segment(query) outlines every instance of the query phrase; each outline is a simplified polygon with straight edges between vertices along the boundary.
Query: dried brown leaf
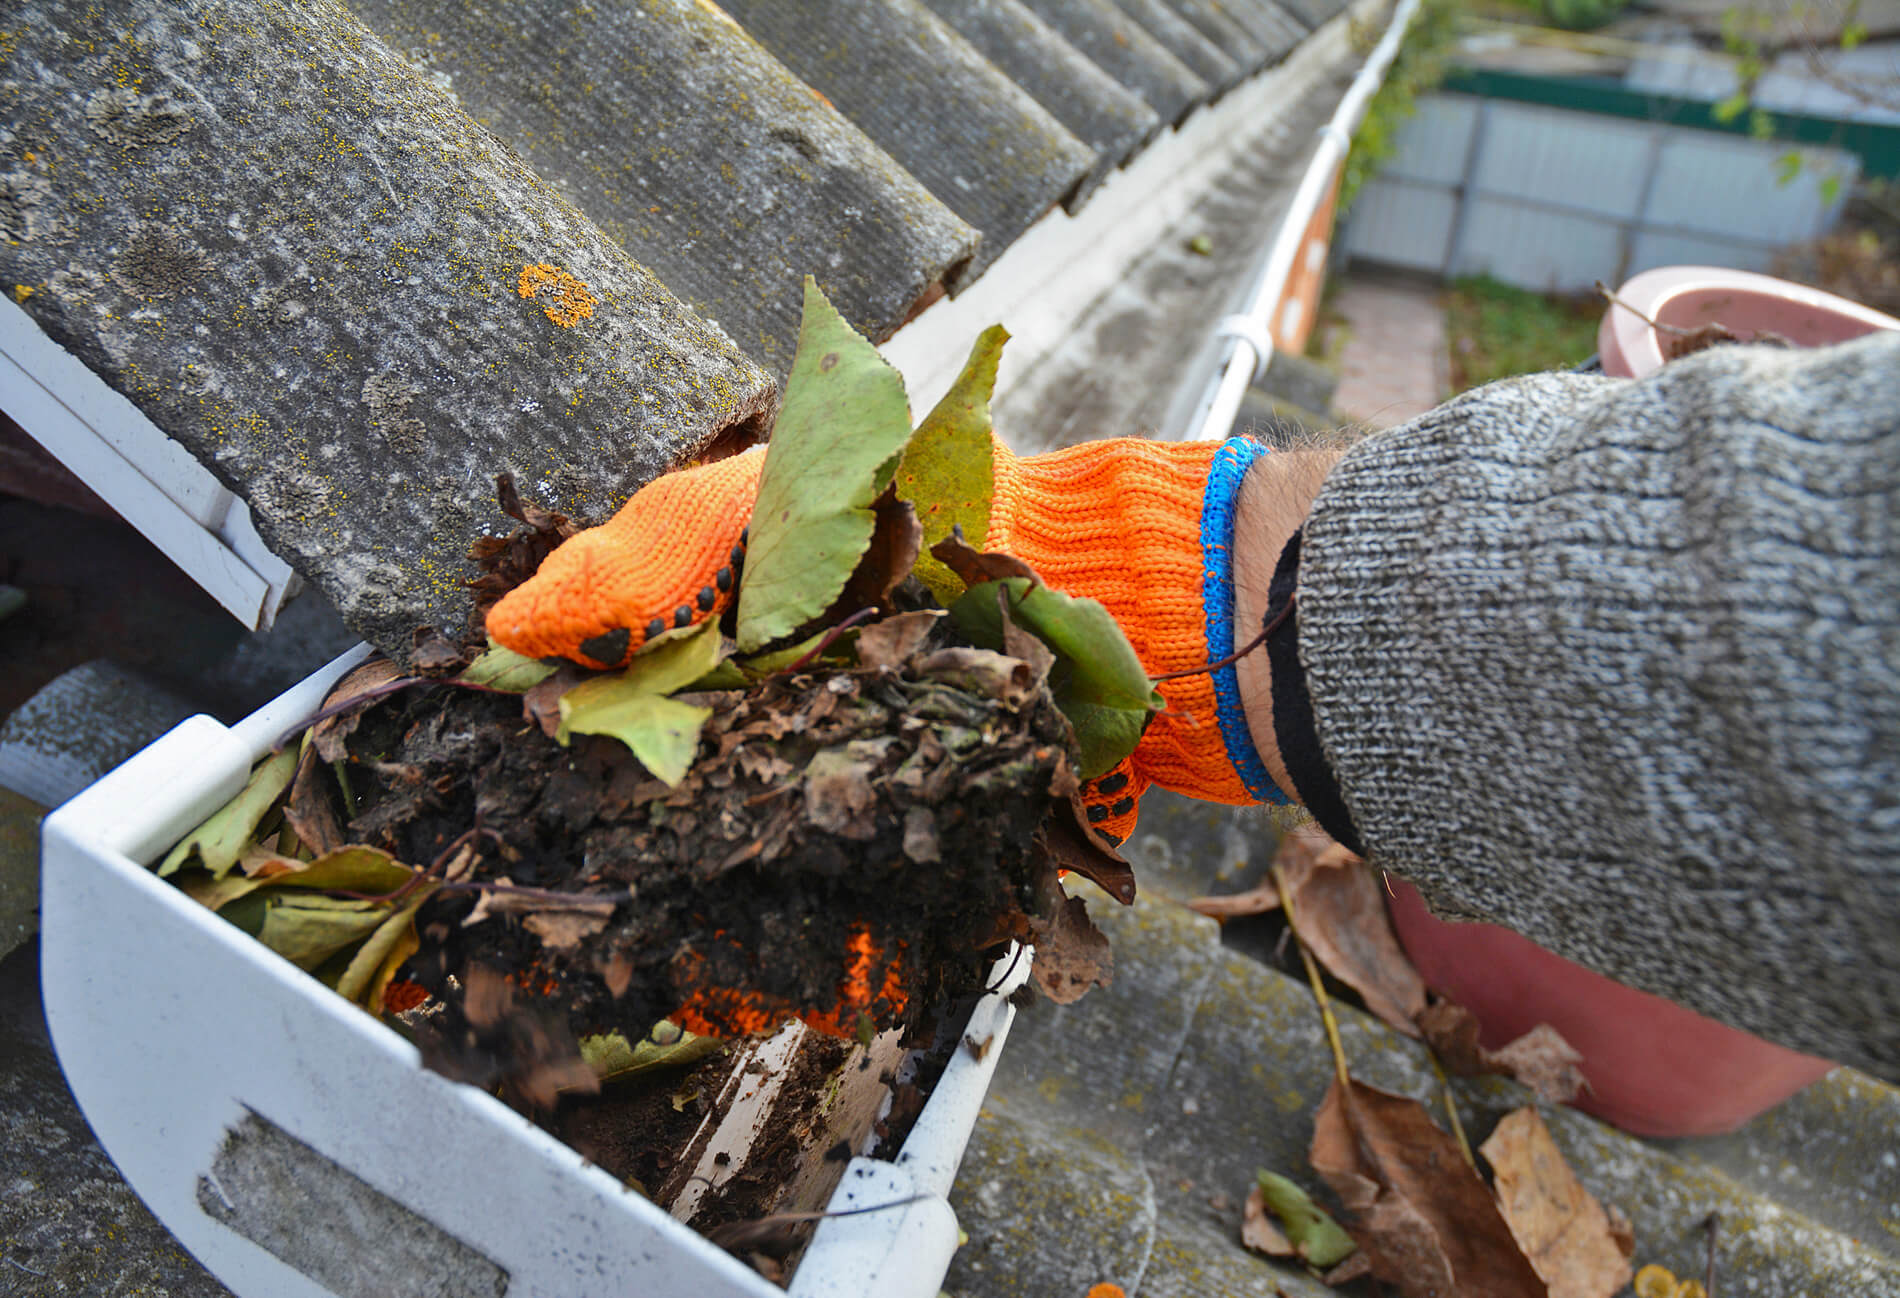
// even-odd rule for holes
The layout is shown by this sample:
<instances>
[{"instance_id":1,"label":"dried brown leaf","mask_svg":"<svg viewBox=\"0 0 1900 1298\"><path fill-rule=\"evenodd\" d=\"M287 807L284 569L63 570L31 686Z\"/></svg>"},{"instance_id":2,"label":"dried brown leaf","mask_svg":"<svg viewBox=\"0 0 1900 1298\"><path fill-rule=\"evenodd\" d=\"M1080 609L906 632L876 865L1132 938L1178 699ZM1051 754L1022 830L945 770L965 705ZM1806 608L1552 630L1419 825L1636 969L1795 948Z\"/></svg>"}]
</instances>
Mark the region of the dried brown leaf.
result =
<instances>
[{"instance_id":1,"label":"dried brown leaf","mask_svg":"<svg viewBox=\"0 0 1900 1298\"><path fill-rule=\"evenodd\" d=\"M1046 680L1057 661L1056 655L1040 637L1022 628L1010 614L1010 602L1007 588L999 587L996 593L998 609L1002 627L1004 652L1026 663L1030 667L1033 684L1039 686Z\"/></svg>"},{"instance_id":2,"label":"dried brown leaf","mask_svg":"<svg viewBox=\"0 0 1900 1298\"><path fill-rule=\"evenodd\" d=\"M313 725L309 733L317 753L326 762L334 762L346 757L345 739L355 730L364 709L377 697L377 690L402 678L404 672L395 662L379 657L363 664L343 677L325 699L324 710L341 709ZM355 699L363 700L359 706L345 706Z\"/></svg>"},{"instance_id":3,"label":"dried brown leaf","mask_svg":"<svg viewBox=\"0 0 1900 1298\"><path fill-rule=\"evenodd\" d=\"M868 669L878 670L897 667L922 648L938 621L946 615L943 610L927 609L897 614L862 627L859 631L855 647L861 665Z\"/></svg>"},{"instance_id":4,"label":"dried brown leaf","mask_svg":"<svg viewBox=\"0 0 1900 1298\"><path fill-rule=\"evenodd\" d=\"M998 700L1013 709L1022 707L1040 691L1040 679L1029 662L1001 653L981 648L953 647L934 651L918 660L916 666L920 675L941 680L968 693Z\"/></svg>"},{"instance_id":5,"label":"dried brown leaf","mask_svg":"<svg viewBox=\"0 0 1900 1298\"><path fill-rule=\"evenodd\" d=\"M1270 878L1267 882L1240 893L1196 898L1186 903L1188 908L1200 914L1219 920L1224 920L1266 913L1279 908L1281 900L1277 885Z\"/></svg>"},{"instance_id":6,"label":"dried brown leaf","mask_svg":"<svg viewBox=\"0 0 1900 1298\"><path fill-rule=\"evenodd\" d=\"M320 775L317 747L313 743L303 748L284 808L284 818L301 841L315 854L320 856L340 848L348 841L326 779Z\"/></svg>"},{"instance_id":7,"label":"dried brown leaf","mask_svg":"<svg viewBox=\"0 0 1900 1298\"><path fill-rule=\"evenodd\" d=\"M1295 1256L1295 1248L1266 1210L1263 1193L1256 1184L1250 1191L1244 1204L1241 1234L1241 1241L1244 1247L1271 1257L1281 1258Z\"/></svg>"},{"instance_id":8,"label":"dried brown leaf","mask_svg":"<svg viewBox=\"0 0 1900 1298\"><path fill-rule=\"evenodd\" d=\"M1419 1102L1354 1081L1346 1089L1335 1079L1317 1113L1309 1161L1355 1217L1352 1233L1368 1256L1372 1273L1409 1298L1545 1298L1547 1288L1519 1249L1490 1192L1449 1135L1439 1129Z\"/></svg>"},{"instance_id":9,"label":"dried brown leaf","mask_svg":"<svg viewBox=\"0 0 1900 1298\"><path fill-rule=\"evenodd\" d=\"M460 647L447 640L432 627L416 628L412 636L412 647L408 660L411 668L425 674L438 675L458 672L468 664L469 658Z\"/></svg>"},{"instance_id":10,"label":"dried brown leaf","mask_svg":"<svg viewBox=\"0 0 1900 1298\"><path fill-rule=\"evenodd\" d=\"M1058 801L1050 810L1039 831L1038 842L1047 853L1053 866L1088 879L1123 905L1131 905L1138 894L1133 868L1089 826L1078 796L1072 794L1065 802Z\"/></svg>"},{"instance_id":11,"label":"dried brown leaf","mask_svg":"<svg viewBox=\"0 0 1900 1298\"><path fill-rule=\"evenodd\" d=\"M941 844L934 814L928 807L918 804L907 808L905 813L902 849L907 858L920 864L938 863L941 859Z\"/></svg>"},{"instance_id":12,"label":"dried brown leaf","mask_svg":"<svg viewBox=\"0 0 1900 1298\"><path fill-rule=\"evenodd\" d=\"M959 527L952 536L932 546L930 553L947 566L968 586L1013 578L1025 578L1040 583L1040 579L1031 567L1020 559L998 552L981 552L966 543Z\"/></svg>"},{"instance_id":13,"label":"dried brown leaf","mask_svg":"<svg viewBox=\"0 0 1900 1298\"><path fill-rule=\"evenodd\" d=\"M1540 1024L1490 1055L1500 1071L1526 1086L1548 1102L1564 1104L1575 1099L1586 1089L1588 1082L1581 1068L1582 1055L1548 1024Z\"/></svg>"},{"instance_id":14,"label":"dried brown leaf","mask_svg":"<svg viewBox=\"0 0 1900 1298\"><path fill-rule=\"evenodd\" d=\"M1496 1051L1487 1050L1480 1042L1480 1025L1466 1008L1443 998L1435 998L1417 1017L1417 1025L1447 1071L1459 1077L1495 1073L1514 1078L1551 1103L1565 1103L1575 1099L1588 1085L1580 1066L1583 1057L1553 1028L1543 1023Z\"/></svg>"},{"instance_id":15,"label":"dried brown leaf","mask_svg":"<svg viewBox=\"0 0 1900 1298\"><path fill-rule=\"evenodd\" d=\"M523 927L540 939L544 946L557 950L566 950L578 947L582 939L605 930L613 912L610 905L605 911L580 912L576 911L536 911L523 916Z\"/></svg>"},{"instance_id":16,"label":"dried brown leaf","mask_svg":"<svg viewBox=\"0 0 1900 1298\"><path fill-rule=\"evenodd\" d=\"M1031 917L1030 924L1035 953L1031 973L1037 985L1049 998L1059 1004L1072 1004L1094 986L1108 986L1112 977L1112 955L1107 938L1090 922L1082 899L1065 896L1053 872L1047 872L1041 889L1046 915Z\"/></svg>"},{"instance_id":17,"label":"dried brown leaf","mask_svg":"<svg viewBox=\"0 0 1900 1298\"><path fill-rule=\"evenodd\" d=\"M559 703L561 697L591 675L577 665L567 664L557 669L553 674L522 693L523 719L529 723L538 725L549 739L557 738L562 729L562 718Z\"/></svg>"},{"instance_id":18,"label":"dried brown leaf","mask_svg":"<svg viewBox=\"0 0 1900 1298\"><path fill-rule=\"evenodd\" d=\"M1498 1203L1504 1219L1533 1267L1548 1285L1550 1298L1609 1298L1631 1281L1630 1249L1619 1241L1616 1228L1602 1204L1582 1186L1556 1146L1536 1109L1528 1107L1509 1113L1479 1150L1494 1170Z\"/></svg>"},{"instance_id":19,"label":"dried brown leaf","mask_svg":"<svg viewBox=\"0 0 1900 1298\"><path fill-rule=\"evenodd\" d=\"M809 823L822 830L854 841L868 841L875 836L877 827L872 812L877 803L877 794L871 782L872 765L851 752L849 745L845 750L825 749L816 754L808 764L803 779L805 813Z\"/></svg>"},{"instance_id":20,"label":"dried brown leaf","mask_svg":"<svg viewBox=\"0 0 1900 1298\"><path fill-rule=\"evenodd\" d=\"M889 489L872 504L876 520L870 543L846 583L842 592L823 620L829 622L839 620L860 609L887 604L892 591L909 575L922 550L923 529L910 502L897 499Z\"/></svg>"},{"instance_id":21,"label":"dried brown leaf","mask_svg":"<svg viewBox=\"0 0 1900 1298\"><path fill-rule=\"evenodd\" d=\"M565 515L545 510L521 500L512 475L505 472L497 476L497 498L501 511L524 525L505 537L479 537L470 546L469 557L477 566L480 576L468 583L474 606L471 624L477 628L488 610L505 594L534 574L549 552L582 529Z\"/></svg>"},{"instance_id":22,"label":"dried brown leaf","mask_svg":"<svg viewBox=\"0 0 1900 1298\"><path fill-rule=\"evenodd\" d=\"M1370 1011L1393 1028L1411 1037L1420 1035L1414 1019L1427 1007L1425 984L1400 945L1390 922L1380 875L1351 852L1316 830L1306 829L1285 835L1275 858L1293 894L1300 936L1323 967L1359 993Z\"/></svg>"}]
</instances>

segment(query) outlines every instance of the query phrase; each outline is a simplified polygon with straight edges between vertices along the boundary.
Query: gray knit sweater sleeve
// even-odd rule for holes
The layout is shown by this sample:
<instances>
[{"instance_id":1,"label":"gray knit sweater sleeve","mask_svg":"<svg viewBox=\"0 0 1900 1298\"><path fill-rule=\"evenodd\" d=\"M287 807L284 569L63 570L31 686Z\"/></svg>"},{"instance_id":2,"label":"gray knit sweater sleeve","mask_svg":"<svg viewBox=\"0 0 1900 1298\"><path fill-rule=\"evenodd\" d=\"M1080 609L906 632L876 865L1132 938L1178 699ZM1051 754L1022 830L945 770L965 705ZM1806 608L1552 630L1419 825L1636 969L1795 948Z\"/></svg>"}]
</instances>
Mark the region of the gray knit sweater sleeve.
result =
<instances>
[{"instance_id":1,"label":"gray knit sweater sleeve","mask_svg":"<svg viewBox=\"0 0 1900 1298\"><path fill-rule=\"evenodd\" d=\"M1320 741L1370 855L1453 912L1493 919L1580 963L1763 1036L1895 1078L1900 1071L1900 336L1888 334L1817 352L1724 346L1687 358L1640 382L1550 373L1491 385L1357 446L1328 477L1306 526L1299 579L1299 644Z\"/></svg>"}]
</instances>

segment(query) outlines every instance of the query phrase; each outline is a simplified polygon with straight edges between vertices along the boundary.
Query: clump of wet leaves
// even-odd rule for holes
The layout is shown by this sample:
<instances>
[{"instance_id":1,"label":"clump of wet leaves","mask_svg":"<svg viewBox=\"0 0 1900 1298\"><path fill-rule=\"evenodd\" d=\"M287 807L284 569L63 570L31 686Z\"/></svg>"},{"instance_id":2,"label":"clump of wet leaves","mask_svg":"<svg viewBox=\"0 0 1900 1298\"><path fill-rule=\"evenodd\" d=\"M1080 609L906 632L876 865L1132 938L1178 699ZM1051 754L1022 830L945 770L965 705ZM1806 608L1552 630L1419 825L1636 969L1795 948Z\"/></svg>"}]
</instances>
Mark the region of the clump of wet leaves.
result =
<instances>
[{"instance_id":1,"label":"clump of wet leaves","mask_svg":"<svg viewBox=\"0 0 1900 1298\"><path fill-rule=\"evenodd\" d=\"M373 1012L400 1017L433 1067L541 1108L634 1057L655 1068L703 1058L696 1040L766 1032L792 1016L842 1038L924 1027L946 1004L980 989L984 970L1009 940L1038 943L1040 985L1064 1002L1108 978L1106 944L1054 881L1062 868L1093 879L1124 905L1134 898L1133 874L1079 814L1078 783L1130 752L1158 698L1107 611L1048 589L1021 563L980 551L991 481L988 399L1004 334L985 333L956 387L913 434L900 380L809 283L800 347L766 461L738 605L728 619L657 636L618 672L531 661L492 645L479 654L420 633L409 665L374 660L341 681L315 725L259 766L246 790L165 858L160 873ZM485 603L526 577L573 525L523 502L504 481L501 504L523 530L476 546Z\"/></svg>"}]
</instances>

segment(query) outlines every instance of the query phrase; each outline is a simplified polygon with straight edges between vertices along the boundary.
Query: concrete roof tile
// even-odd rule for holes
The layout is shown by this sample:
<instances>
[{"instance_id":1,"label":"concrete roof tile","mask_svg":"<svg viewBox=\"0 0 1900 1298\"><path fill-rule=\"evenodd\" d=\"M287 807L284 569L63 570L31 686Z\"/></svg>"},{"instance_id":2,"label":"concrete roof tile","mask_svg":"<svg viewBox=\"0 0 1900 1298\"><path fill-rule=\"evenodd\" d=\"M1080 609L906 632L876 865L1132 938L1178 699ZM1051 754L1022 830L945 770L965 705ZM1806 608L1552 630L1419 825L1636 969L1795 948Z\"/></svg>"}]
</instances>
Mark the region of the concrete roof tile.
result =
<instances>
[{"instance_id":1,"label":"concrete roof tile","mask_svg":"<svg viewBox=\"0 0 1900 1298\"><path fill-rule=\"evenodd\" d=\"M1219 93L1237 83L1245 74L1244 66L1216 46L1162 0L1115 0L1116 4L1131 18Z\"/></svg>"},{"instance_id":2,"label":"concrete roof tile","mask_svg":"<svg viewBox=\"0 0 1900 1298\"><path fill-rule=\"evenodd\" d=\"M804 275L812 273L844 316L876 342L888 337L938 284L974 253L979 236L913 177L722 14L688 0L600 0L581 8L556 0L523 0L505 5L443 5L424 0L360 0L355 11L387 41L449 87L463 107L504 139L683 300L720 325L752 356L780 376L788 370L796 339Z\"/></svg>"},{"instance_id":3,"label":"concrete roof tile","mask_svg":"<svg viewBox=\"0 0 1900 1298\"><path fill-rule=\"evenodd\" d=\"M1097 164L1067 204L1073 211L1106 175L1162 128L1160 118L1138 96L1101 70L1019 0L925 0L929 7L995 65L1029 93L1079 139L1097 151Z\"/></svg>"},{"instance_id":4,"label":"concrete roof tile","mask_svg":"<svg viewBox=\"0 0 1900 1298\"><path fill-rule=\"evenodd\" d=\"M1166 124L1175 125L1213 94L1213 88L1110 0L1023 0L1026 5L1080 51L1147 103Z\"/></svg>"},{"instance_id":5,"label":"concrete roof tile","mask_svg":"<svg viewBox=\"0 0 1900 1298\"><path fill-rule=\"evenodd\" d=\"M817 7L799 0L725 0L724 7L748 32L922 181L938 198L984 235L966 277L973 278L1046 211L1061 202L1096 166L1096 152L1071 135L1060 122L917 0L830 0Z\"/></svg>"}]
</instances>

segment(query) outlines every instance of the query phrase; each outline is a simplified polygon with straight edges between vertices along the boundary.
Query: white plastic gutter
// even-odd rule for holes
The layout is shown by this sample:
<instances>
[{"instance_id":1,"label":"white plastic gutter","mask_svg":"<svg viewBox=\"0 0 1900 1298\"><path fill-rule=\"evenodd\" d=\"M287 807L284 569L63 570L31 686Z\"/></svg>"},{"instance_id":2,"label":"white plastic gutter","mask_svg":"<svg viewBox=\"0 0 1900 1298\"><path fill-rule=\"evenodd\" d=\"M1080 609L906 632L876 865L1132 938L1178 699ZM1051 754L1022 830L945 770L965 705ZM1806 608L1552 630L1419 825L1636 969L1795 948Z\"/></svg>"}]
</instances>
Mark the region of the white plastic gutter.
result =
<instances>
[{"instance_id":1,"label":"white plastic gutter","mask_svg":"<svg viewBox=\"0 0 1900 1298\"><path fill-rule=\"evenodd\" d=\"M1320 140L1281 223L1244 311L1222 318L1215 333L1233 340L1220 377L1212 382L1182 440L1220 439L1228 436L1248 386L1265 373L1274 351L1270 316L1279 303L1315 212L1326 197L1335 171L1350 149L1352 135L1372 95L1380 88L1421 0L1401 0L1383 36L1364 64L1328 122L1319 131Z\"/></svg>"}]
</instances>

